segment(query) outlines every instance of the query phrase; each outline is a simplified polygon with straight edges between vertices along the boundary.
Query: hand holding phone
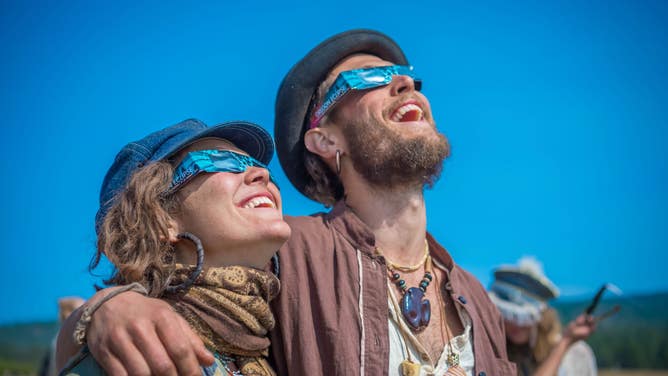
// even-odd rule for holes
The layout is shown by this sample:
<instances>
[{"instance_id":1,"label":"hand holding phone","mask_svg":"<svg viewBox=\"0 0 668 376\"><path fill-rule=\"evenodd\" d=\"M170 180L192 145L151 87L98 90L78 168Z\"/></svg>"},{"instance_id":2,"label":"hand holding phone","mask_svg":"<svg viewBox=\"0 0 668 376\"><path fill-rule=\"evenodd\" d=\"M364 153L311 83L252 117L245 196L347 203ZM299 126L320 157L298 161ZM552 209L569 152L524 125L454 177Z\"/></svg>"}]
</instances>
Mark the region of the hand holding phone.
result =
<instances>
[{"instance_id":1,"label":"hand holding phone","mask_svg":"<svg viewBox=\"0 0 668 376\"><path fill-rule=\"evenodd\" d=\"M621 295L621 290L613 284L608 283L603 285L598 291L585 311L585 315L592 315L592 314L598 305L602 297L603 293L607 290L609 290L618 295ZM596 322L600 322L600 321L617 313L622 308L618 305L615 305L609 310L595 317L594 320Z\"/></svg>"}]
</instances>

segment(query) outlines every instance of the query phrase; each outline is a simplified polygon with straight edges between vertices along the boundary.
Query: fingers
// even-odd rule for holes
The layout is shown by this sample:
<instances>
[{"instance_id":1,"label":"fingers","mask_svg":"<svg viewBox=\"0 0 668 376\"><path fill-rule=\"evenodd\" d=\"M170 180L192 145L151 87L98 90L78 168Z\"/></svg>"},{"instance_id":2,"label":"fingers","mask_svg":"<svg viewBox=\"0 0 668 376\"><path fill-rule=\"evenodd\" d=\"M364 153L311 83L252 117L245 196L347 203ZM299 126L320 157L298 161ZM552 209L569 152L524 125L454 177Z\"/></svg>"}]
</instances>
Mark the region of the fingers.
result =
<instances>
[{"instance_id":1,"label":"fingers","mask_svg":"<svg viewBox=\"0 0 668 376\"><path fill-rule=\"evenodd\" d=\"M214 362L214 357L206 348L201 340L191 329L183 318L172 310L171 306L164 301L145 297L139 294L129 292L121 294L102 305L93 317L88 332L88 344L92 354L107 374L120 375L201 375L200 365L208 366Z\"/></svg>"},{"instance_id":2,"label":"fingers","mask_svg":"<svg viewBox=\"0 0 668 376\"><path fill-rule=\"evenodd\" d=\"M133 343L131 338L122 330L118 329L107 333L106 341L100 341L96 338L89 339L89 347L93 356L107 374L118 375L149 375L151 370L141 354ZM116 345L110 347L109 344Z\"/></svg>"},{"instance_id":3,"label":"fingers","mask_svg":"<svg viewBox=\"0 0 668 376\"><path fill-rule=\"evenodd\" d=\"M99 365L104 369L106 374L113 375L123 376L127 376L128 374L125 368L120 360L116 356L109 352L105 352L104 354L93 354L93 356Z\"/></svg>"},{"instance_id":4,"label":"fingers","mask_svg":"<svg viewBox=\"0 0 668 376\"><path fill-rule=\"evenodd\" d=\"M580 314L575 320L575 324L578 325L585 325L589 317L591 317L590 315L586 314Z\"/></svg>"},{"instance_id":5,"label":"fingers","mask_svg":"<svg viewBox=\"0 0 668 376\"><path fill-rule=\"evenodd\" d=\"M568 338L572 342L585 339L589 337L594 331L596 326L596 322L594 318L590 315L582 314L574 320L570 322L564 332L564 336Z\"/></svg>"},{"instance_id":6,"label":"fingers","mask_svg":"<svg viewBox=\"0 0 668 376\"><path fill-rule=\"evenodd\" d=\"M206 348L199 337L197 337L193 332L194 337L191 342L195 351L196 356L200 365L205 366L209 366L213 364L215 360L214 355L208 350ZM201 345L196 345L192 343L197 340Z\"/></svg>"},{"instance_id":7,"label":"fingers","mask_svg":"<svg viewBox=\"0 0 668 376\"><path fill-rule=\"evenodd\" d=\"M588 327L590 328L596 325L596 320L594 316L587 314L580 314L574 321L574 325L577 327Z\"/></svg>"},{"instance_id":8,"label":"fingers","mask_svg":"<svg viewBox=\"0 0 668 376\"><path fill-rule=\"evenodd\" d=\"M213 355L208 352L202 342L192 330L181 316L170 310L169 315L166 311L156 318L156 332L172 364L175 368L175 374L182 375L201 375L200 360L195 346L199 346L198 351L209 353L209 357L205 359L211 361L201 365L209 365L213 363Z\"/></svg>"},{"instance_id":9,"label":"fingers","mask_svg":"<svg viewBox=\"0 0 668 376\"><path fill-rule=\"evenodd\" d=\"M214 363L215 359L212 353L208 350L199 336L194 332L183 318L179 316L179 320L178 321L184 332L188 334L189 341L191 347L194 351L199 364L203 366L209 366Z\"/></svg>"},{"instance_id":10,"label":"fingers","mask_svg":"<svg viewBox=\"0 0 668 376\"><path fill-rule=\"evenodd\" d=\"M177 369L157 332L156 326L171 321L178 316L167 303L156 299L148 298L136 293L128 292L119 295L103 304L93 316L88 333L88 344L92 354L107 374L118 375L177 375ZM179 337L179 332L172 337ZM156 317L162 318L156 322Z\"/></svg>"},{"instance_id":11,"label":"fingers","mask_svg":"<svg viewBox=\"0 0 668 376\"><path fill-rule=\"evenodd\" d=\"M159 322L154 323L148 322L143 324L138 324L132 328L131 334L135 343L152 374L168 376L173 376L178 375L175 363L168 353L165 345L158 334Z\"/></svg>"}]
</instances>

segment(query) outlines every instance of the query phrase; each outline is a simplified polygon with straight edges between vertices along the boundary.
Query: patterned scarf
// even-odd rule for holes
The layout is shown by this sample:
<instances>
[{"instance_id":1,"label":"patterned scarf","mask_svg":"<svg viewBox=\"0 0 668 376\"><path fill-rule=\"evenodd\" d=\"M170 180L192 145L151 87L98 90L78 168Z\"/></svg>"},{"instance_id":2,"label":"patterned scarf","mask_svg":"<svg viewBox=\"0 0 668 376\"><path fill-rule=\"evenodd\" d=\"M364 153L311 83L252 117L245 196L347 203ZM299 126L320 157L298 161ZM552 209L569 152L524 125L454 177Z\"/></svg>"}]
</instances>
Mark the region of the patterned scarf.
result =
<instances>
[{"instance_id":1,"label":"patterned scarf","mask_svg":"<svg viewBox=\"0 0 668 376\"><path fill-rule=\"evenodd\" d=\"M244 375L275 375L266 359L270 342L266 335L274 326L275 322L268 303L272 299L277 296L280 286L279 280L271 273L256 269L238 266L229 266L204 269L195 283L185 293L175 294L167 294L163 297L189 324L208 347L223 355L231 355L236 358L235 364ZM171 284L179 284L186 280L195 267L178 265Z\"/></svg>"}]
</instances>

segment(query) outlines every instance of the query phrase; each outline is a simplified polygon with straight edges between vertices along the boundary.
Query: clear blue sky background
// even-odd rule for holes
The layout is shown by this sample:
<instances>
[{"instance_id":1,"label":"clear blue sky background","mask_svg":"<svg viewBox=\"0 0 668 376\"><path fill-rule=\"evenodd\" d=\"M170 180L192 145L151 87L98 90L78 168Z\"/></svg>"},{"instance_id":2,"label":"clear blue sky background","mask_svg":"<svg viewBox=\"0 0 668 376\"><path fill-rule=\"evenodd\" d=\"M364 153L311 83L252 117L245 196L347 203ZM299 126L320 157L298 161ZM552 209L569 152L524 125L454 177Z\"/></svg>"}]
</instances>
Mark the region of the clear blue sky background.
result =
<instances>
[{"instance_id":1,"label":"clear blue sky background","mask_svg":"<svg viewBox=\"0 0 668 376\"><path fill-rule=\"evenodd\" d=\"M228 2L62 2L0 1L0 112L2 116L1 163L0 270L2 277L0 323L55 319L57 296L72 295L90 296L95 278L85 270L96 243L93 222L100 183L116 152L128 141L193 116L210 124L242 118L273 128L273 100L282 77L301 56L327 36L350 28L365 27L382 30L398 41L422 78L440 129L449 137L453 150L440 181L427 194L429 228L457 260L488 285L492 268L525 255L536 255L566 296L593 293L602 282L614 282L628 293L668 290L668 178L666 142L668 133L668 1L487 2L471 5L458 1L416 1L411 3L392 1L369 3L344 1L336 2ZM271 165L282 186L286 213L305 214L322 209L293 190L275 159Z\"/></svg>"}]
</instances>

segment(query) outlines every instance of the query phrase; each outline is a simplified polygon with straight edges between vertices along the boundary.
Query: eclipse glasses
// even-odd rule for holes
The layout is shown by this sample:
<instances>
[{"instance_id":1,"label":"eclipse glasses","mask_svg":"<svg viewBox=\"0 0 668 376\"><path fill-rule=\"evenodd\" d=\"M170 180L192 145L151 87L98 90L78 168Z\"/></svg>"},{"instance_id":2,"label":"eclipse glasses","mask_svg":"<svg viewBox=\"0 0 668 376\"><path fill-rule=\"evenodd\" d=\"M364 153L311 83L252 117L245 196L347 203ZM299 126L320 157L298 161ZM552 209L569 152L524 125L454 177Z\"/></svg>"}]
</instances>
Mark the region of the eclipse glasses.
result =
<instances>
[{"instance_id":1,"label":"eclipse glasses","mask_svg":"<svg viewBox=\"0 0 668 376\"><path fill-rule=\"evenodd\" d=\"M313 109L310 121L310 128L315 128L326 114L348 93L354 90L358 91L375 88L387 85L391 83L394 76L399 75L408 76L412 78L417 91L421 90L422 82L415 74L412 66L392 65L358 69L341 72L327 92L321 102Z\"/></svg>"},{"instance_id":2,"label":"eclipse glasses","mask_svg":"<svg viewBox=\"0 0 668 376\"><path fill-rule=\"evenodd\" d=\"M209 173L220 172L243 173L249 167L257 167L269 170L267 166L261 162L247 155L227 150L200 150L189 152L183 160L179 164L174 171L173 178L167 193L173 193L200 173L207 172ZM276 184L275 180L270 172L270 180Z\"/></svg>"}]
</instances>

